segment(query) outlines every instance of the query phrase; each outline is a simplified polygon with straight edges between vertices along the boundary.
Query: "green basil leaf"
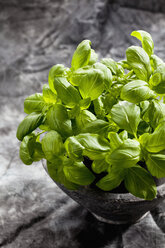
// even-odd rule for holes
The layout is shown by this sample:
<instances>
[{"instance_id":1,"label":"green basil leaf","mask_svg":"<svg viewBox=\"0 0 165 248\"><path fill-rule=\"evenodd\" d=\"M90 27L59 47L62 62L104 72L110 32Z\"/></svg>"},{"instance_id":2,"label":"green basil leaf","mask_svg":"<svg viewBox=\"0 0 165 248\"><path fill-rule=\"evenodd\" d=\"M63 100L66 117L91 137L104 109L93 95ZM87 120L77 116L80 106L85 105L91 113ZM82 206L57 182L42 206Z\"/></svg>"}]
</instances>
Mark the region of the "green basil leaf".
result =
<instances>
[{"instance_id":1,"label":"green basil leaf","mask_svg":"<svg viewBox=\"0 0 165 248\"><path fill-rule=\"evenodd\" d=\"M99 160L94 160L92 164L92 169L95 173L100 174L102 172L106 171L109 166L109 164L103 159Z\"/></svg>"},{"instance_id":2,"label":"green basil leaf","mask_svg":"<svg viewBox=\"0 0 165 248\"><path fill-rule=\"evenodd\" d=\"M81 42L76 49L73 55L71 65L74 70L78 70L77 69L82 67L88 65L89 60L90 62L91 52L91 41L89 40L85 40Z\"/></svg>"},{"instance_id":3,"label":"green basil leaf","mask_svg":"<svg viewBox=\"0 0 165 248\"><path fill-rule=\"evenodd\" d=\"M49 86L52 92L54 92L56 95L56 90L54 88L54 79L57 77L66 77L67 75L68 68L65 68L65 66L61 64L56 64L58 65L55 65L50 69L48 78Z\"/></svg>"},{"instance_id":4,"label":"green basil leaf","mask_svg":"<svg viewBox=\"0 0 165 248\"><path fill-rule=\"evenodd\" d=\"M162 82L158 84L160 85L158 85L153 87L152 89L158 94L165 94L165 81Z\"/></svg>"},{"instance_id":5,"label":"green basil leaf","mask_svg":"<svg viewBox=\"0 0 165 248\"><path fill-rule=\"evenodd\" d=\"M67 179L70 181L79 185L88 185L92 183L94 181L95 177L92 173L83 163L84 162L74 162L74 164L70 165L64 166L64 173Z\"/></svg>"},{"instance_id":6,"label":"green basil leaf","mask_svg":"<svg viewBox=\"0 0 165 248\"><path fill-rule=\"evenodd\" d=\"M149 82L153 84L154 84L152 88L156 93L161 94L165 94L165 63L161 63L161 59L160 61L157 61L157 66L151 79L152 81ZM154 82L153 80L154 78Z\"/></svg>"},{"instance_id":7,"label":"green basil leaf","mask_svg":"<svg viewBox=\"0 0 165 248\"><path fill-rule=\"evenodd\" d=\"M94 121L95 119L96 121L96 116L94 114L87 110L81 110L79 114L79 115L76 116L76 123L78 130L82 130L87 124Z\"/></svg>"},{"instance_id":8,"label":"green basil leaf","mask_svg":"<svg viewBox=\"0 0 165 248\"><path fill-rule=\"evenodd\" d=\"M115 105L117 102L117 97L116 99L114 88L111 92L103 96L105 97L102 97L102 101L104 105L103 106L105 110L106 113L110 113L111 110L114 104Z\"/></svg>"},{"instance_id":9,"label":"green basil leaf","mask_svg":"<svg viewBox=\"0 0 165 248\"><path fill-rule=\"evenodd\" d=\"M140 106L141 113L141 117L143 117L147 110L150 104L150 102L146 100L147 101L144 101L140 102L139 106Z\"/></svg>"},{"instance_id":10,"label":"green basil leaf","mask_svg":"<svg viewBox=\"0 0 165 248\"><path fill-rule=\"evenodd\" d=\"M108 132L112 130L112 127L109 122L104 121L99 119L95 119L94 121L87 123L81 131L81 132L86 133L90 133L99 134L105 136L107 136Z\"/></svg>"},{"instance_id":11,"label":"green basil leaf","mask_svg":"<svg viewBox=\"0 0 165 248\"><path fill-rule=\"evenodd\" d=\"M47 161L47 164L48 172L51 178L55 181L59 183L64 185L67 189L73 190L77 190L79 187L78 185L69 181L66 177L63 170L63 164L62 160L60 165L60 160L58 161L59 160L55 161L57 162L51 163Z\"/></svg>"},{"instance_id":12,"label":"green basil leaf","mask_svg":"<svg viewBox=\"0 0 165 248\"><path fill-rule=\"evenodd\" d=\"M141 150L139 142L137 140L127 139L128 140L124 140L123 143L119 144L117 144L117 148L114 150L108 155L107 154L106 161L109 163L113 165L118 166L122 168L126 168L134 166L140 159L141 154ZM111 143L110 144L111 146Z\"/></svg>"},{"instance_id":13,"label":"green basil leaf","mask_svg":"<svg viewBox=\"0 0 165 248\"><path fill-rule=\"evenodd\" d=\"M54 88L56 91L58 96L64 104L68 107L73 107L77 104L78 104L81 99L80 95L77 89L69 83L65 77L56 77L54 80Z\"/></svg>"},{"instance_id":14,"label":"green basil leaf","mask_svg":"<svg viewBox=\"0 0 165 248\"><path fill-rule=\"evenodd\" d=\"M62 155L64 152L65 151L63 142L61 137L60 134L55 131L51 130L53 131L48 132L43 138L41 142L42 144L42 149L44 153L47 160L51 162L53 162L53 160Z\"/></svg>"},{"instance_id":15,"label":"green basil leaf","mask_svg":"<svg viewBox=\"0 0 165 248\"><path fill-rule=\"evenodd\" d=\"M126 55L128 64L129 64L134 71L138 79L145 80L143 81L148 81L148 80L150 76L152 71L150 63L150 60L148 55L144 50L143 48L136 46L130 46L126 51Z\"/></svg>"},{"instance_id":16,"label":"green basil leaf","mask_svg":"<svg viewBox=\"0 0 165 248\"><path fill-rule=\"evenodd\" d=\"M62 137L67 138L67 137L72 135L72 129L71 120L70 120L66 109L63 105L59 104L56 104L52 107L51 107L47 113L47 115L46 117L50 128L53 130L57 131Z\"/></svg>"},{"instance_id":17,"label":"green basil leaf","mask_svg":"<svg viewBox=\"0 0 165 248\"><path fill-rule=\"evenodd\" d=\"M92 49L91 48L91 53L90 58L88 64L88 65L92 65L98 61L98 56L96 52Z\"/></svg>"},{"instance_id":18,"label":"green basil leaf","mask_svg":"<svg viewBox=\"0 0 165 248\"><path fill-rule=\"evenodd\" d=\"M103 59L99 62L103 64L113 73L111 74L116 75L117 73L118 66L117 65L117 61L116 63L113 59L109 58L105 58Z\"/></svg>"},{"instance_id":19,"label":"green basil leaf","mask_svg":"<svg viewBox=\"0 0 165 248\"><path fill-rule=\"evenodd\" d=\"M152 175L158 178L160 178L165 177L165 154L154 154L148 153L147 159L145 161L148 169Z\"/></svg>"},{"instance_id":20,"label":"green basil leaf","mask_svg":"<svg viewBox=\"0 0 165 248\"><path fill-rule=\"evenodd\" d=\"M78 142L85 148L83 151L83 155L89 157L91 160L100 159L104 158L106 153L107 153L110 151L110 147L108 141L104 138L96 134L84 133L86 134L80 134L76 136L75 137Z\"/></svg>"},{"instance_id":21,"label":"green basil leaf","mask_svg":"<svg viewBox=\"0 0 165 248\"><path fill-rule=\"evenodd\" d=\"M38 127L40 126L43 120L44 116L42 113L39 113L35 112L33 113L32 113L25 117L25 118L19 125L17 131L17 138L22 141L25 136L29 134L33 131Z\"/></svg>"},{"instance_id":22,"label":"green basil leaf","mask_svg":"<svg viewBox=\"0 0 165 248\"><path fill-rule=\"evenodd\" d=\"M44 84L43 89L43 100L47 103L49 104L56 103L57 99L57 95L53 92L52 91L47 84Z\"/></svg>"},{"instance_id":23,"label":"green basil leaf","mask_svg":"<svg viewBox=\"0 0 165 248\"><path fill-rule=\"evenodd\" d=\"M143 49L144 49L149 56L151 56L153 54L154 44L151 36L148 32L141 30L136 30L138 31L133 31L131 34L131 36L133 36L140 40L142 44Z\"/></svg>"},{"instance_id":24,"label":"green basil leaf","mask_svg":"<svg viewBox=\"0 0 165 248\"><path fill-rule=\"evenodd\" d=\"M51 131L51 129L48 122L47 117L45 117L42 123L39 127L40 130L47 131Z\"/></svg>"},{"instance_id":25,"label":"green basil leaf","mask_svg":"<svg viewBox=\"0 0 165 248\"><path fill-rule=\"evenodd\" d=\"M121 91L121 95L120 95L123 100L126 100L133 103L138 103L145 100L155 98L156 96L156 94L149 88L147 83L145 81L139 80L135 80L133 81L132 81L123 86L122 90Z\"/></svg>"},{"instance_id":26,"label":"green basil leaf","mask_svg":"<svg viewBox=\"0 0 165 248\"><path fill-rule=\"evenodd\" d=\"M28 165L32 164L32 162L38 161L44 158L44 154L42 150L41 144L40 142L36 142L36 138L38 138L33 134L31 134L24 137L22 143L21 141L20 150L20 157L24 164Z\"/></svg>"},{"instance_id":27,"label":"green basil leaf","mask_svg":"<svg viewBox=\"0 0 165 248\"><path fill-rule=\"evenodd\" d=\"M160 65L164 63L162 59L160 59L157 55L153 54L152 56L151 54L150 62L151 60L151 64L154 70L156 70Z\"/></svg>"},{"instance_id":28,"label":"green basil leaf","mask_svg":"<svg viewBox=\"0 0 165 248\"><path fill-rule=\"evenodd\" d=\"M141 120L138 126L138 131L136 132L140 135L144 134L145 133L151 133L152 132L152 128L150 127L149 123L146 122L142 120L142 122Z\"/></svg>"},{"instance_id":29,"label":"green basil leaf","mask_svg":"<svg viewBox=\"0 0 165 248\"><path fill-rule=\"evenodd\" d=\"M110 88L110 87L112 83L112 75L111 71L103 64L98 62L94 64L93 67L93 68L101 70L103 74L103 79L105 87L109 92Z\"/></svg>"},{"instance_id":30,"label":"green basil leaf","mask_svg":"<svg viewBox=\"0 0 165 248\"><path fill-rule=\"evenodd\" d=\"M98 98L93 101L94 107L94 111L96 115L99 119L105 119L105 115L106 115L104 107L103 98L104 97L100 96Z\"/></svg>"},{"instance_id":31,"label":"green basil leaf","mask_svg":"<svg viewBox=\"0 0 165 248\"><path fill-rule=\"evenodd\" d=\"M159 124L161 121L165 120L165 104L156 100L152 100L154 101L151 101L146 114L147 114L149 121L150 125L155 129Z\"/></svg>"},{"instance_id":32,"label":"green basil leaf","mask_svg":"<svg viewBox=\"0 0 165 248\"><path fill-rule=\"evenodd\" d=\"M151 85L151 87L156 86L161 82L161 74L160 73L156 73L152 75L149 80L149 85Z\"/></svg>"},{"instance_id":33,"label":"green basil leaf","mask_svg":"<svg viewBox=\"0 0 165 248\"><path fill-rule=\"evenodd\" d=\"M89 108L89 107L91 103L91 98L87 98L85 99L81 99L79 103L80 108L81 110Z\"/></svg>"},{"instance_id":34,"label":"green basil leaf","mask_svg":"<svg viewBox=\"0 0 165 248\"><path fill-rule=\"evenodd\" d=\"M78 116L80 112L80 106L78 105L76 105L72 108L67 110L69 118L70 120L71 118L73 122L73 119L75 121L76 116Z\"/></svg>"},{"instance_id":35,"label":"green basil leaf","mask_svg":"<svg viewBox=\"0 0 165 248\"><path fill-rule=\"evenodd\" d=\"M74 137L71 137L67 138L64 144L65 146L65 148L69 157L74 160L81 161L83 160L83 156L82 155L84 149L84 145L83 147L77 140L76 137L72 136Z\"/></svg>"},{"instance_id":36,"label":"green basil leaf","mask_svg":"<svg viewBox=\"0 0 165 248\"><path fill-rule=\"evenodd\" d=\"M103 72L99 69L93 69L92 67L89 67L85 68L81 68L75 71L72 75L70 79L72 84L78 86L80 93L83 98L89 98L90 96L91 100L93 100L99 97L102 93L104 89L104 76Z\"/></svg>"},{"instance_id":37,"label":"green basil leaf","mask_svg":"<svg viewBox=\"0 0 165 248\"><path fill-rule=\"evenodd\" d=\"M38 93L31 95L26 98L24 102L24 112L28 114L32 113L33 112L42 112L43 107L45 106L45 102L44 102L42 94Z\"/></svg>"},{"instance_id":38,"label":"green basil leaf","mask_svg":"<svg viewBox=\"0 0 165 248\"><path fill-rule=\"evenodd\" d=\"M137 167L132 167L127 169L127 173L126 173L124 182L126 187L128 191L137 197L142 198L146 200L151 200L155 198L156 194L156 186L154 181L152 177L146 170L139 166L135 166Z\"/></svg>"},{"instance_id":39,"label":"green basil leaf","mask_svg":"<svg viewBox=\"0 0 165 248\"><path fill-rule=\"evenodd\" d=\"M33 153L32 157L33 161L39 161L44 158L45 158L45 156L43 152L42 147L40 142L35 142L34 145L33 149Z\"/></svg>"},{"instance_id":40,"label":"green basil leaf","mask_svg":"<svg viewBox=\"0 0 165 248\"><path fill-rule=\"evenodd\" d=\"M128 139L128 134L126 130L125 130L119 133L120 140L121 139L123 141Z\"/></svg>"},{"instance_id":41,"label":"green basil leaf","mask_svg":"<svg viewBox=\"0 0 165 248\"><path fill-rule=\"evenodd\" d=\"M113 166L112 167L110 171L109 171L108 175L107 175L97 182L96 185L100 188L105 191L109 191L119 186L123 180L124 178L124 170L120 169L121 168L117 168Z\"/></svg>"},{"instance_id":42,"label":"green basil leaf","mask_svg":"<svg viewBox=\"0 0 165 248\"><path fill-rule=\"evenodd\" d=\"M140 142L145 149L149 152L151 152L156 153L161 151L165 149L165 122L161 122L157 127L153 133L152 134L146 133L140 136L139 139Z\"/></svg>"},{"instance_id":43,"label":"green basil leaf","mask_svg":"<svg viewBox=\"0 0 165 248\"><path fill-rule=\"evenodd\" d=\"M24 137L22 143L21 141L19 156L20 154L20 157L23 163L27 165L31 165L33 161L32 156L33 152L32 149L30 149L29 143L35 142L32 135L28 135Z\"/></svg>"},{"instance_id":44,"label":"green basil leaf","mask_svg":"<svg viewBox=\"0 0 165 248\"><path fill-rule=\"evenodd\" d=\"M111 116L113 121L122 129L124 129L130 133L134 134L134 135L136 134L138 125L140 121L140 109L136 104L127 102L128 101L120 101L118 104L114 105L112 109L111 110Z\"/></svg>"},{"instance_id":45,"label":"green basil leaf","mask_svg":"<svg viewBox=\"0 0 165 248\"><path fill-rule=\"evenodd\" d=\"M120 135L119 137L118 133L114 132L109 132L108 137L110 141L110 146L112 150L114 150L118 148L123 142L123 140L121 140Z\"/></svg>"}]
</instances>

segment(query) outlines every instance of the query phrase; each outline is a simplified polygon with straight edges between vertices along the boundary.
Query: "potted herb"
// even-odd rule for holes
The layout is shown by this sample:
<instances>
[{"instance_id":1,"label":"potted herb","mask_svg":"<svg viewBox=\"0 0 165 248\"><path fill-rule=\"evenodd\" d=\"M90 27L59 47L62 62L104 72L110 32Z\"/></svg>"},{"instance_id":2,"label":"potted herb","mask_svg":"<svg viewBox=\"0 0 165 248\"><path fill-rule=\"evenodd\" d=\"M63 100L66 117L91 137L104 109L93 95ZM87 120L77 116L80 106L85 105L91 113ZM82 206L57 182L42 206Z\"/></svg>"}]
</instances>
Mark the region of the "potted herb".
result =
<instances>
[{"instance_id":1,"label":"potted herb","mask_svg":"<svg viewBox=\"0 0 165 248\"><path fill-rule=\"evenodd\" d=\"M49 70L48 83L43 86L43 92L34 94L26 98L24 102L24 110L27 115L23 121L18 125L17 138L21 141L20 150L20 159L29 166L33 162L45 159L47 171L52 179L70 196L103 220L109 220L117 223L134 222L154 207L165 198L165 187L163 183L165 175L165 106L164 102L165 88L165 63L157 56L153 54L154 44L149 33L141 30L132 32L132 35L141 41L142 46L131 46L126 51L126 60L117 62L110 58L103 58L98 63L98 56L92 48L89 40L82 41L78 46L73 55L70 69L61 64L57 64Z\"/></svg>"}]
</instances>

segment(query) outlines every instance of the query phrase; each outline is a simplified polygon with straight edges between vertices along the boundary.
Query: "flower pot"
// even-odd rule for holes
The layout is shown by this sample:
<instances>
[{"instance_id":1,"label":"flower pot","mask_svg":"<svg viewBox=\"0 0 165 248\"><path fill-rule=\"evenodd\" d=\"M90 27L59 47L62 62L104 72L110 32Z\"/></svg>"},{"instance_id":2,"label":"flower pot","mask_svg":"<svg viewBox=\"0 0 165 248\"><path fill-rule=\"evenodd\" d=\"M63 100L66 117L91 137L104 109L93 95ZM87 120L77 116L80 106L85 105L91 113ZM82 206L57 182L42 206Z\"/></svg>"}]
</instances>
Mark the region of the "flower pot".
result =
<instances>
[{"instance_id":1,"label":"flower pot","mask_svg":"<svg viewBox=\"0 0 165 248\"><path fill-rule=\"evenodd\" d=\"M160 203L165 199L165 178L156 180L157 188L157 195L155 199L151 200L146 200L136 197L129 193L117 193L105 192L100 190L94 189L89 186L81 187L77 190L69 190L59 183L55 182L58 186L61 189L69 196L74 200L85 208L89 210L95 217L101 221L113 224L119 224L134 223L141 219L141 218L147 214L147 212L153 209ZM47 170L45 160L43 163L45 169Z\"/></svg>"}]
</instances>

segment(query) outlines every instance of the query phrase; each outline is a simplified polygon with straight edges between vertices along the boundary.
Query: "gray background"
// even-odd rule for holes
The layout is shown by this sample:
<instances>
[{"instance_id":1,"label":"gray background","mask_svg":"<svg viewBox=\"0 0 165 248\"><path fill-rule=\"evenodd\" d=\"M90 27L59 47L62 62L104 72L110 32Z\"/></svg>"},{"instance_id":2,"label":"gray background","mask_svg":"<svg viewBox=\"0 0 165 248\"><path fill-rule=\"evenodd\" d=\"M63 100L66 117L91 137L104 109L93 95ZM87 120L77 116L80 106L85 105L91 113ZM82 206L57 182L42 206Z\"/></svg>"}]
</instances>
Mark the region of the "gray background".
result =
<instances>
[{"instance_id":1,"label":"gray background","mask_svg":"<svg viewBox=\"0 0 165 248\"><path fill-rule=\"evenodd\" d=\"M93 216L62 193L46 174L40 162L28 167L23 165L19 158L19 143L15 136L18 123L24 118L23 103L25 97L35 92L41 92L42 85L47 82L48 68L57 63L63 63L69 67L72 53L79 42L86 38L91 40L94 49L98 52L100 57L105 56L119 60L125 57L125 49L129 46L138 42L129 34L135 29L144 29L152 34L155 44L155 53L165 60L165 0L143 0L137 1L119 0L115 1L101 0L14 0L0 0L0 247L11 248L69 248L82 248L86 247L115 248L165 248L165 204L161 205L140 222L132 226L113 226L96 221Z\"/></svg>"}]
</instances>

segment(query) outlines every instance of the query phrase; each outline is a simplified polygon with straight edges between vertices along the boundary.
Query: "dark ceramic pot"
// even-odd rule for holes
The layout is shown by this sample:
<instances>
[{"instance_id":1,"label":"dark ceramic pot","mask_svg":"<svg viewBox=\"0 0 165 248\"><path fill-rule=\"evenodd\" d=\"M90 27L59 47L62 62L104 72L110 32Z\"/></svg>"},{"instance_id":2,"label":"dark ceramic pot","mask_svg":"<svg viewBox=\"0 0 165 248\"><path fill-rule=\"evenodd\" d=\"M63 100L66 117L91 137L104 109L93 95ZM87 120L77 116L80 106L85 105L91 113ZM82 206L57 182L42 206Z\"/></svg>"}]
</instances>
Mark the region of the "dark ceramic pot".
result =
<instances>
[{"instance_id":1,"label":"dark ceramic pot","mask_svg":"<svg viewBox=\"0 0 165 248\"><path fill-rule=\"evenodd\" d=\"M157 194L156 198L150 201L146 200L136 197L129 193L115 193L100 191L102 190L93 189L89 186L85 187L81 187L77 190L67 190L64 186L60 184L55 182L58 186L61 189L69 196L74 200L85 208L89 210L95 217L101 221L113 224L118 224L135 223L147 214L151 210L152 210L160 203L165 199L165 178L156 181L157 187ZM46 165L43 161L44 167L47 171Z\"/></svg>"}]
</instances>

